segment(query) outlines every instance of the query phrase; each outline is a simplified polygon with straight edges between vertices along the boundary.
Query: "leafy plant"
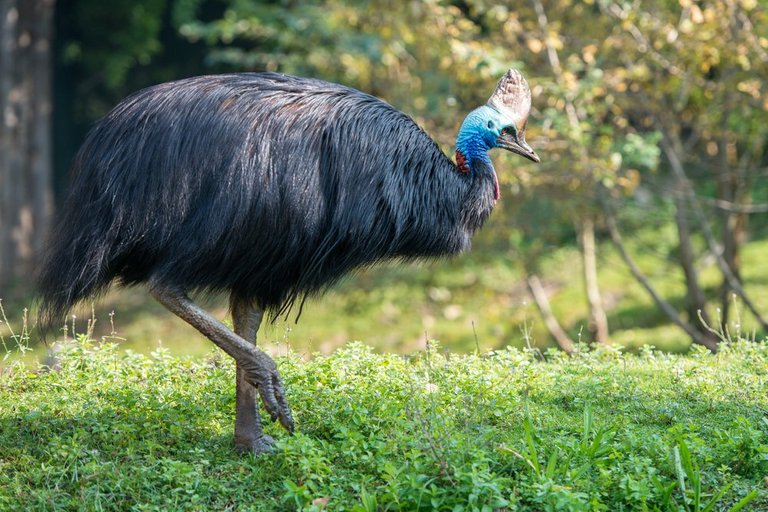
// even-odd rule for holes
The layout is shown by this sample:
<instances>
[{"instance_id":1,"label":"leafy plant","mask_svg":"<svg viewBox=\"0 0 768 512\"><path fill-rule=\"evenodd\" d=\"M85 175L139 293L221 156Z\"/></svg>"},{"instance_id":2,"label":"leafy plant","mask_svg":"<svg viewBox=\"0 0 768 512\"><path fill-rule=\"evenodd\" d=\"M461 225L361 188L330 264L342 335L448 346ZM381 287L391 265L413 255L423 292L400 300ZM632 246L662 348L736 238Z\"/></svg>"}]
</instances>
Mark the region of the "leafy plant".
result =
<instances>
[{"instance_id":1,"label":"leafy plant","mask_svg":"<svg viewBox=\"0 0 768 512\"><path fill-rule=\"evenodd\" d=\"M678 485L683 498L684 507L686 511L699 512L711 512L733 484L729 483L721 488L704 504L705 496L702 491L702 473L698 465L693 459L686 443L682 437L678 437L677 442L673 449L674 462ZM753 490L728 509L731 512L737 512L759 496L757 490Z\"/></svg>"},{"instance_id":2,"label":"leafy plant","mask_svg":"<svg viewBox=\"0 0 768 512\"><path fill-rule=\"evenodd\" d=\"M293 353L277 358L294 410L299 432L288 438L269 423L266 430L277 439L275 454L257 457L239 455L231 446L234 366L217 352L204 359L178 359L164 349L147 356L119 350L115 344L94 342L86 336L63 347L56 371L20 364L0 377L0 509L87 509L356 510L544 511L617 510L679 511L760 510L768 501L763 485L768 434L763 376L768 372L768 345L749 342L734 342L715 357L700 352L684 357L647 350L636 356L613 350L580 348L571 358L505 348L488 354L459 355L442 351L430 342L430 351L411 357L378 354L362 344L350 344L328 356L303 360Z\"/></svg>"}]
</instances>

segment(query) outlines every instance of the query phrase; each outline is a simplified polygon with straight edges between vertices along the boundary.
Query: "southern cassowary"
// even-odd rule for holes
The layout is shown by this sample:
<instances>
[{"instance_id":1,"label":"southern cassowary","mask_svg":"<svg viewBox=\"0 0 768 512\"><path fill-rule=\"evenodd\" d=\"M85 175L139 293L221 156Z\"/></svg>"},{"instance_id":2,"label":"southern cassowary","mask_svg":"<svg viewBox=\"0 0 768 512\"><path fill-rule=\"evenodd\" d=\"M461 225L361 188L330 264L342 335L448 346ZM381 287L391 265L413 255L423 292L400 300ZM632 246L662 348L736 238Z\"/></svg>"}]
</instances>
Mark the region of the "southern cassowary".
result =
<instances>
[{"instance_id":1,"label":"southern cassowary","mask_svg":"<svg viewBox=\"0 0 768 512\"><path fill-rule=\"evenodd\" d=\"M527 82L520 73L511 69L501 80L487 104L471 112L461 124L454 164L412 119L381 100L348 87L317 80L267 73L247 73L196 77L149 87L123 100L91 130L73 162L73 183L52 236L39 279L41 329L46 330L59 323L76 303L104 292L112 280L128 286L145 282L155 299L193 326L237 361L235 441L239 448L260 452L268 449L273 441L262 432L256 401L257 390L269 415L289 431L295 427L275 363L254 345L263 312L279 314L306 297L320 293L350 270L388 259L411 259L454 254L469 248L472 235L484 223L499 197L498 179L486 151L499 146L536 162L540 159L523 138L532 99ZM234 333L189 299L189 292L229 293Z\"/></svg>"}]
</instances>

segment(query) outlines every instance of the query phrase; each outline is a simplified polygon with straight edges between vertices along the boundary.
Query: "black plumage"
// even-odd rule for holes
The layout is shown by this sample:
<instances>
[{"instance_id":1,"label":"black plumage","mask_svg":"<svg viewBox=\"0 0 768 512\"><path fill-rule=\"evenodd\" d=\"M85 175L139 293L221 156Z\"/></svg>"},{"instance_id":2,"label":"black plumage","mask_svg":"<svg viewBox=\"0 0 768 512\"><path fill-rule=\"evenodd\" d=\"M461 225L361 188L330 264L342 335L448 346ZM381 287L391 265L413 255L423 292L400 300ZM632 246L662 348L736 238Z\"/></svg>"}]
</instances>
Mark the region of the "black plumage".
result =
<instances>
[{"instance_id":1,"label":"black plumage","mask_svg":"<svg viewBox=\"0 0 768 512\"><path fill-rule=\"evenodd\" d=\"M327 82L275 74L234 74L191 78L147 88L124 100L91 130L74 162L74 181L53 237L40 280L43 324L57 323L76 302L102 292L115 278L130 286L154 278L185 290L234 291L275 312L304 295L319 292L349 270L387 258L412 258L453 254L469 247L471 234L482 225L494 205L493 182L489 171L478 170L476 178L460 173L439 148L410 118L379 99L349 88Z\"/></svg>"}]
</instances>

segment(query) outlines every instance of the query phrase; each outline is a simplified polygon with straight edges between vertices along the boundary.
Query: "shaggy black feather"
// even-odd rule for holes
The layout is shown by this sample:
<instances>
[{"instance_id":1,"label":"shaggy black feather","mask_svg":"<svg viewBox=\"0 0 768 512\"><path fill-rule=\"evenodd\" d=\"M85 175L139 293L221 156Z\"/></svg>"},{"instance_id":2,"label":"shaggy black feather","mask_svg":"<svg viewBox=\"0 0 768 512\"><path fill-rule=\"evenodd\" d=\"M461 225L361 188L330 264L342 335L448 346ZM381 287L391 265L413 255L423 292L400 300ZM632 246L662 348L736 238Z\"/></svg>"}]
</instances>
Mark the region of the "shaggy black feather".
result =
<instances>
[{"instance_id":1,"label":"shaggy black feather","mask_svg":"<svg viewBox=\"0 0 768 512\"><path fill-rule=\"evenodd\" d=\"M73 164L73 183L54 230L39 281L41 296L40 323L43 330L63 321L64 315L79 301L102 293L114 279L130 286L151 280L186 291L227 291L254 301L274 314L287 310L295 301L320 292L350 270L390 258L409 259L453 254L469 248L471 235L482 225L494 206L494 173L488 162L473 162L473 174L462 174L412 119L375 97L336 84L275 74L244 74L193 77L144 89L121 102L90 131Z\"/></svg>"}]
</instances>

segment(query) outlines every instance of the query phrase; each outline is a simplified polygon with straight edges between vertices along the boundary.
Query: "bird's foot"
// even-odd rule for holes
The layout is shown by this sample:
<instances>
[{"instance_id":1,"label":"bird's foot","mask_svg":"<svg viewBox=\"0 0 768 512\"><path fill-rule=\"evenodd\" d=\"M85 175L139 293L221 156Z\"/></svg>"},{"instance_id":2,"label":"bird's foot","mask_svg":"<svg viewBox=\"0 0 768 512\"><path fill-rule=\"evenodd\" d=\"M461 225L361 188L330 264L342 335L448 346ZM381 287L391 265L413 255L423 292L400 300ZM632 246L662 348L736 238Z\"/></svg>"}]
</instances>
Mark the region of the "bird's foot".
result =
<instances>
[{"instance_id":1,"label":"bird's foot","mask_svg":"<svg viewBox=\"0 0 768 512\"><path fill-rule=\"evenodd\" d=\"M255 438L245 440L235 439L235 444L237 451L244 453L252 453L256 455L272 452L274 449L275 442L272 437L264 434L262 434Z\"/></svg>"},{"instance_id":2,"label":"bird's foot","mask_svg":"<svg viewBox=\"0 0 768 512\"><path fill-rule=\"evenodd\" d=\"M248 361L238 363L244 371L246 380L257 389L261 397L263 405L273 421L278 421L289 433L293 433L294 423L290 408L285 397L284 388L275 362L264 352L254 349L253 357Z\"/></svg>"}]
</instances>

